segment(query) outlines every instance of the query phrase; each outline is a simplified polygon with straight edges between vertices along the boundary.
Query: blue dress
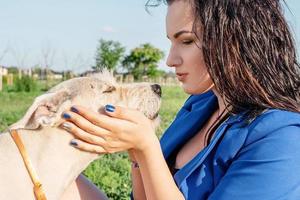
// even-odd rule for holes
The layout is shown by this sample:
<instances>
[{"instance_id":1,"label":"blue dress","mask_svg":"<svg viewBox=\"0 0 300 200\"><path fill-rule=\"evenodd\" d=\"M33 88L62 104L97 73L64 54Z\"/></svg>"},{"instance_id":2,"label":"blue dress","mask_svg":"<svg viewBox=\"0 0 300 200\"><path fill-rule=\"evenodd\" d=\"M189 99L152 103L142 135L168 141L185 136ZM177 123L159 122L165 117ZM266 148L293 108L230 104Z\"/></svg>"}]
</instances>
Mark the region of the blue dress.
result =
<instances>
[{"instance_id":1,"label":"blue dress","mask_svg":"<svg viewBox=\"0 0 300 200\"><path fill-rule=\"evenodd\" d=\"M245 123L245 112L236 115L232 115L218 127L209 145L200 152L174 175L175 182L187 200L296 200L300 200L300 113L286 111L275 109L270 109L257 117L250 123ZM160 140L163 153L167 162L171 163L172 154L177 151L191 138L199 131L209 117L217 107L217 97L210 91L203 94L189 97L171 125L166 131Z\"/></svg>"}]
</instances>

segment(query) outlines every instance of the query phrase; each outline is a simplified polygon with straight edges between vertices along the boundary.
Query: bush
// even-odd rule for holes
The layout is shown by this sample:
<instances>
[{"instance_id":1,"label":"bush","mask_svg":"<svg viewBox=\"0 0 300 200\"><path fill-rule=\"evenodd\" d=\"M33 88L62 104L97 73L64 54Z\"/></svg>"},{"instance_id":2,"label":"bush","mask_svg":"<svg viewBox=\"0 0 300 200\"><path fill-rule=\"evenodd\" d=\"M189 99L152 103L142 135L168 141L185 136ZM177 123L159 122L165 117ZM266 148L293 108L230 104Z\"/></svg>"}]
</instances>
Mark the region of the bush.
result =
<instances>
[{"instance_id":1,"label":"bush","mask_svg":"<svg viewBox=\"0 0 300 200\"><path fill-rule=\"evenodd\" d=\"M15 80L15 82L13 90L16 92L29 92L36 91L37 87L37 85L34 79L29 76L22 76L22 77L20 80L19 78Z\"/></svg>"}]
</instances>

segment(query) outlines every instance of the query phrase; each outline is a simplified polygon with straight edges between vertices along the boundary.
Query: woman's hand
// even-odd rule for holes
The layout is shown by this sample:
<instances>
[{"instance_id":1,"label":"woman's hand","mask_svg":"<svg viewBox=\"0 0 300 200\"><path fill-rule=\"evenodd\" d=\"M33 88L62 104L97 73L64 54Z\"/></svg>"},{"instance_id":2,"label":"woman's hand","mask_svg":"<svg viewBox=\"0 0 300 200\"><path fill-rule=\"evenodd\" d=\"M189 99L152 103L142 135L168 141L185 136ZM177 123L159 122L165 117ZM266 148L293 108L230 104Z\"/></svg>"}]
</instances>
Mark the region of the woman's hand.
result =
<instances>
[{"instance_id":1,"label":"woman's hand","mask_svg":"<svg viewBox=\"0 0 300 200\"><path fill-rule=\"evenodd\" d=\"M106 153L111 153L120 152L128 150L139 151L144 151L153 144L157 144L158 139L155 134L155 130L150 121L144 114L138 111L117 106L107 105L105 108L105 114L101 114L80 106L73 106L70 111L65 112L62 117L67 120L62 125L63 128L75 135L77 139L73 139L70 144L80 149L87 151L101 154Z\"/></svg>"}]
</instances>

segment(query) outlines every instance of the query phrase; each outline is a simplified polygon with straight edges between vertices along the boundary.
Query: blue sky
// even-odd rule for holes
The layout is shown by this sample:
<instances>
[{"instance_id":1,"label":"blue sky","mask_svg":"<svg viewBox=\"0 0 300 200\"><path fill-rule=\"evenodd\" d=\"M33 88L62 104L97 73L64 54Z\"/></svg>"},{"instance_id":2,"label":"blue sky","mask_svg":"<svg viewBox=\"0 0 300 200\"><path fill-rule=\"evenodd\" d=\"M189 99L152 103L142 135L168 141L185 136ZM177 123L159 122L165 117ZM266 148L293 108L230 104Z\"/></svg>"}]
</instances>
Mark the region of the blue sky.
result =
<instances>
[{"instance_id":1,"label":"blue sky","mask_svg":"<svg viewBox=\"0 0 300 200\"><path fill-rule=\"evenodd\" d=\"M94 64L95 51L100 38L118 41L127 48L127 54L131 49L144 43L148 42L161 49L167 54L170 42L166 39L165 24L166 5L151 9L151 15L146 12L144 6L146 0L132 0L128 1L122 0L26 0L0 0L0 58L3 51L8 47L10 49L1 60L0 65L21 65L25 68L38 64L44 64L43 52L46 52L53 57L48 59L54 70L70 69L80 72L87 70L89 66ZM297 46L299 46L300 32L300 1L296 0L285 0L293 13L293 15L286 10L287 19L297 40ZM161 69L168 69L165 65L165 59L160 64Z\"/></svg>"}]
</instances>

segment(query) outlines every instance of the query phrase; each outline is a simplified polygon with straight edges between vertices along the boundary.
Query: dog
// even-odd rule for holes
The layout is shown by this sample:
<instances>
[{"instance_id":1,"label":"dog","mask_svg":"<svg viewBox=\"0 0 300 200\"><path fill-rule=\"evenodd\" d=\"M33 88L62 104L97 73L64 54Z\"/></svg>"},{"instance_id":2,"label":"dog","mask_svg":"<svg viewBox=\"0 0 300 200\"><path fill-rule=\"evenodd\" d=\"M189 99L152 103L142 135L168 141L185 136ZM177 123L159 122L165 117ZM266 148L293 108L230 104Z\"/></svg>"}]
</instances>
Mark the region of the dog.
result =
<instances>
[{"instance_id":1,"label":"dog","mask_svg":"<svg viewBox=\"0 0 300 200\"><path fill-rule=\"evenodd\" d=\"M0 174L0 199L27 200L35 199L33 189L33 184L25 166L19 151L15 143L10 134L9 130L17 130L22 140L27 151L32 164L42 184L46 196L48 200L58 200L66 189L80 174L91 162L100 157L100 155L88 152L81 151L70 146L69 143L74 136L59 127L63 120L60 115L74 105L81 105L93 110L101 112L106 104L111 104L136 109L140 111L153 122L153 126L157 127L159 123L159 119L158 115L161 99L161 87L157 84L143 83L121 84L117 84L111 73L105 71L95 76L74 78L63 82L52 88L46 93L36 98L22 119L10 126L9 129L0 135L0 163L1 167Z\"/></svg>"}]
</instances>

